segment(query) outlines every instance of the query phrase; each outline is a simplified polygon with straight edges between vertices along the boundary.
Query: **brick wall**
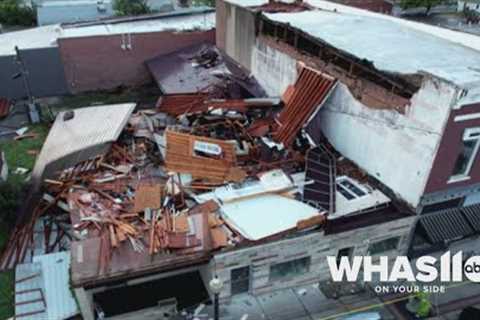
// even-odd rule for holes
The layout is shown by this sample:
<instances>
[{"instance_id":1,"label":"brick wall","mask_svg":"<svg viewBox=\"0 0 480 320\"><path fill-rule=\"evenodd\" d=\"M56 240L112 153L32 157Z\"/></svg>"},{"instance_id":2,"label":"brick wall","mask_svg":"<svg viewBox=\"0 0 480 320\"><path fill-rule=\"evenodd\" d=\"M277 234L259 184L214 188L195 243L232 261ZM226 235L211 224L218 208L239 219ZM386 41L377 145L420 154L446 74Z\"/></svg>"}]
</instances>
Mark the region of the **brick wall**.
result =
<instances>
[{"instance_id":1,"label":"brick wall","mask_svg":"<svg viewBox=\"0 0 480 320\"><path fill-rule=\"evenodd\" d=\"M126 35L115 35L60 39L58 42L61 55L64 65L67 82L70 92L75 94L80 92L111 89L121 86L137 86L150 81L150 76L144 62L159 55L170 53L180 49L204 42L215 43L215 30L188 32L161 32L138 34L130 34L131 42ZM121 48L124 43L131 43L131 49Z\"/></svg>"},{"instance_id":2,"label":"brick wall","mask_svg":"<svg viewBox=\"0 0 480 320\"><path fill-rule=\"evenodd\" d=\"M231 296L230 288L231 284L230 280L231 270L241 267L250 266L250 292L255 295L292 287L316 283L330 278L326 256L337 256L339 248L354 247L353 255L359 256L366 255L370 243L397 236L401 238L398 249L384 253L390 257L405 254L407 250L409 234L415 218L410 216L405 218L333 235L325 235L322 231L294 238L219 254L215 255L212 265L216 270L218 277L222 279L225 285L220 297L224 299ZM273 282L269 280L270 266L273 264L292 260L303 257L311 257L310 268L308 273L296 277Z\"/></svg>"}]
</instances>

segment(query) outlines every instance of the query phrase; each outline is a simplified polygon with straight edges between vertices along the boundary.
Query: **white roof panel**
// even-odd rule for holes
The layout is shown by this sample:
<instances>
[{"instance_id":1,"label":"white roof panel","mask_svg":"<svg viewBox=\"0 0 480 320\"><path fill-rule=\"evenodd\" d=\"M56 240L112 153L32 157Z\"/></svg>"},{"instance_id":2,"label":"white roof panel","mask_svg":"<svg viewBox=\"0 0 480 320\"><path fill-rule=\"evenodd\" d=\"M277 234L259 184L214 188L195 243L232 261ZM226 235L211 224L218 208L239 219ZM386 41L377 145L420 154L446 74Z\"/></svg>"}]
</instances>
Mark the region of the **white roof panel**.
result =
<instances>
[{"instance_id":1,"label":"white roof panel","mask_svg":"<svg viewBox=\"0 0 480 320\"><path fill-rule=\"evenodd\" d=\"M298 221L310 218L318 214L318 210L300 201L277 195L264 195L256 197L229 203L221 206L222 216L226 221L246 238L250 240L258 240L296 227Z\"/></svg>"}]
</instances>

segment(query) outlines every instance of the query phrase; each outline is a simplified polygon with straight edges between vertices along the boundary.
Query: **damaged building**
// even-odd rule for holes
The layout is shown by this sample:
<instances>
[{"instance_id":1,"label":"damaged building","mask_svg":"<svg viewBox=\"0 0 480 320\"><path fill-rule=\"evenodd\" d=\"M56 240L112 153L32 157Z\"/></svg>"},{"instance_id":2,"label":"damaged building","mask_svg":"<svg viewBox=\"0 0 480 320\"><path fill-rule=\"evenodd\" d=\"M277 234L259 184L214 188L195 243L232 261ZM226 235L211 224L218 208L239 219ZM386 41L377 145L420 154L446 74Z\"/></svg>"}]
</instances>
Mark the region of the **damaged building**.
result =
<instances>
[{"instance_id":1,"label":"damaged building","mask_svg":"<svg viewBox=\"0 0 480 320\"><path fill-rule=\"evenodd\" d=\"M298 76L278 99L253 94L265 92L255 80L236 72L229 85L212 78L205 80L209 90L175 93L171 91L159 98L157 108L134 111L135 103L92 107L59 113L36 162L32 178L39 183L39 191L31 215L27 215L12 235L1 260L2 268L35 264L39 255L50 255L65 250L70 253L70 279L83 319L171 319L201 313L213 294L208 284L213 277L225 284L220 293L221 313L241 316L247 314L256 319L266 314L279 319L278 304L294 295L298 297L298 305L285 305L281 314L290 318L307 314L329 315L348 308L348 301L331 299L346 295L359 303L380 302L362 283L336 284L331 282L326 256L335 256L339 259L363 254L397 256L407 251L410 231L415 218L410 209L379 182L345 158L326 141L315 142L304 129L316 116L339 84L335 78L304 64L298 64ZM199 68L214 68L223 62L220 55L213 55L212 48L193 50L196 54L184 57ZM169 76L157 80L161 89L168 92ZM235 83L242 95L232 97L229 88ZM50 312L48 303L34 312ZM185 79L195 79L202 74L199 70ZM251 301L242 306L237 305L242 298Z\"/></svg>"},{"instance_id":2,"label":"damaged building","mask_svg":"<svg viewBox=\"0 0 480 320\"><path fill-rule=\"evenodd\" d=\"M476 215L454 214L460 221L454 225L442 209L467 207L478 203L479 180L476 176L479 164L476 134L479 125L476 108L480 100L480 74L477 66L480 61L480 40L475 36L395 18L325 1L309 0L298 3L255 1L244 2L232 0L217 2L217 45L228 55L250 71L271 95L281 94L298 75L297 62L301 61L338 79L339 83L317 115L306 128L315 141L325 138L343 155L382 183L418 214L435 214L435 225L425 236L433 246L468 237L475 239L478 232L476 225ZM460 233L451 231L458 227Z\"/></svg>"},{"instance_id":3,"label":"damaged building","mask_svg":"<svg viewBox=\"0 0 480 320\"><path fill-rule=\"evenodd\" d=\"M0 88L0 96L12 99L23 99L26 95L21 77L11 77L20 71L16 59L15 47L17 47L29 73L28 78L32 95L38 97L60 96L102 90L113 90L124 87L137 87L150 82L151 78L144 62L158 55L165 55L186 47L206 42L215 43L215 15L212 9L199 7L170 12L131 17L117 17L105 19L101 21L69 23L50 25L14 32L0 34L0 81L4 84ZM50 71L45 74L45 68Z\"/></svg>"},{"instance_id":4,"label":"damaged building","mask_svg":"<svg viewBox=\"0 0 480 320\"><path fill-rule=\"evenodd\" d=\"M471 36L319 0L292 1L230 0L217 2L216 23L216 47L204 40L144 58L142 68L152 77L162 93L154 109L138 108L135 103L89 107L58 114L36 163L32 177L37 186L30 211L21 220L0 260L1 268L39 268L38 257L68 251L69 261L61 259L62 268L69 264L72 288L80 309L62 313L81 312L84 319L180 319L210 316L210 300L215 294L208 285L213 278L224 284L219 293L222 319L290 319L306 317L333 317L352 308L381 303L364 282L332 283L326 257L347 258L366 255L395 257L407 254L420 237L422 249L444 249L455 240L478 239L478 179L476 175L480 115L474 111L480 97L480 41ZM36 312L50 312L47 299ZM50 290L39 283L41 293Z\"/></svg>"}]
</instances>

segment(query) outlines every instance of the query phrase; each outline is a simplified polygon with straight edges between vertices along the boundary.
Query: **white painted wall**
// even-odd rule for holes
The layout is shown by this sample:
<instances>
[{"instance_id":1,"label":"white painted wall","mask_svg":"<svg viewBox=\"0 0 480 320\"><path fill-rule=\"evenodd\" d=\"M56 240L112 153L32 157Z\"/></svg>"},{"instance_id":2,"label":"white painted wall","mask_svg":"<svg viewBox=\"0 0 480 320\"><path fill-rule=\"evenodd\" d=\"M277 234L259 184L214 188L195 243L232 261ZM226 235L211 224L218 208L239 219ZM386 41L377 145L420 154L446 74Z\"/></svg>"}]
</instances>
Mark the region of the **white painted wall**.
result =
<instances>
[{"instance_id":1,"label":"white painted wall","mask_svg":"<svg viewBox=\"0 0 480 320\"><path fill-rule=\"evenodd\" d=\"M423 86L412 99L406 114L403 115L393 110L378 110L367 107L353 97L345 85L339 84L317 117L324 134L337 150L387 186L414 207L418 204L424 190L443 131L451 109L457 98L457 88L441 80L425 80ZM252 72L269 95L281 95L289 84L294 82L297 75L295 59L269 46L257 39L257 43L252 55Z\"/></svg>"},{"instance_id":2,"label":"white painted wall","mask_svg":"<svg viewBox=\"0 0 480 320\"><path fill-rule=\"evenodd\" d=\"M338 151L358 165L391 189L412 206L416 207L419 202L424 190L442 134L450 113L452 100L456 94L456 90L448 84L437 81L427 80L417 94L412 98L411 105L404 116L393 110L378 110L366 107L352 96L348 88L344 84L339 85L319 114L320 125L324 134Z\"/></svg>"},{"instance_id":3,"label":"white painted wall","mask_svg":"<svg viewBox=\"0 0 480 320\"><path fill-rule=\"evenodd\" d=\"M281 96L289 85L294 83L297 77L297 61L289 56L269 46L257 39L256 44L252 52L252 64L251 69L252 73L263 87L269 96Z\"/></svg>"}]
</instances>

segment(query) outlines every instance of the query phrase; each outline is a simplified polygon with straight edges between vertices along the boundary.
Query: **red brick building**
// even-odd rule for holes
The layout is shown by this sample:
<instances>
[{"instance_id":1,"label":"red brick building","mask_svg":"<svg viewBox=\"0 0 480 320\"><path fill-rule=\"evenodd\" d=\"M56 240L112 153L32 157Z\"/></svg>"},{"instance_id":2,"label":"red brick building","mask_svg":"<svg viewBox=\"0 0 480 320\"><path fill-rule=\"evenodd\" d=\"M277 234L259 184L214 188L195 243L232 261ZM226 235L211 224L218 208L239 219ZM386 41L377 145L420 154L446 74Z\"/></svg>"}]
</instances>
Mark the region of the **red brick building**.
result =
<instances>
[{"instance_id":1,"label":"red brick building","mask_svg":"<svg viewBox=\"0 0 480 320\"><path fill-rule=\"evenodd\" d=\"M170 53L186 47L205 42L215 43L215 15L210 11L203 10L185 14L173 14L150 17L125 19L87 25L64 27L61 34L57 41L64 68L65 76L69 92L73 94L88 91L113 89L122 86L138 86L150 81L150 76L144 62L157 56Z\"/></svg>"}]
</instances>

